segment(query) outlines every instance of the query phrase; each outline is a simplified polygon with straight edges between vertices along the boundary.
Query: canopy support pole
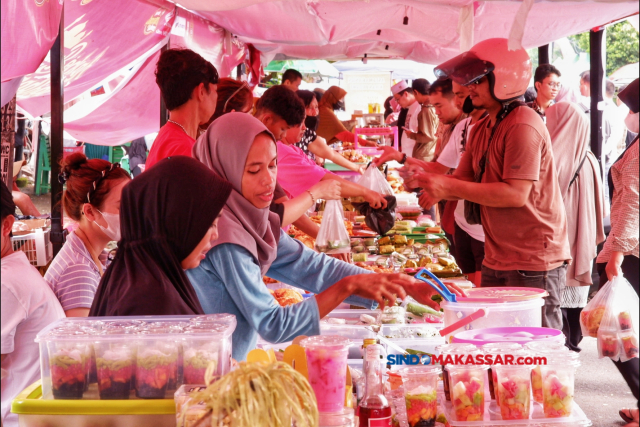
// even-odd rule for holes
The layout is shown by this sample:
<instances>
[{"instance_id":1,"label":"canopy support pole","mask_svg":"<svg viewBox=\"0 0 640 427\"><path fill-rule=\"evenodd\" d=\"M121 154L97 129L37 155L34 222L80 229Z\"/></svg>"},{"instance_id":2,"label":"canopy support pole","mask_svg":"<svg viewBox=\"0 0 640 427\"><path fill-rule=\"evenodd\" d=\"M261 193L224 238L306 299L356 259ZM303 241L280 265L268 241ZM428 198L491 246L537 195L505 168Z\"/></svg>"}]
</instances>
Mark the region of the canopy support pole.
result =
<instances>
[{"instance_id":1,"label":"canopy support pole","mask_svg":"<svg viewBox=\"0 0 640 427\"><path fill-rule=\"evenodd\" d=\"M606 56L606 29L602 27L590 31L590 89L591 99L590 112L591 134L591 150L594 154L602 166L603 162L601 158L603 138L602 127L603 112L599 108L599 104L604 101L605 72Z\"/></svg>"},{"instance_id":2,"label":"canopy support pole","mask_svg":"<svg viewBox=\"0 0 640 427\"><path fill-rule=\"evenodd\" d=\"M538 64L541 65L546 64L550 64L550 48L549 44L538 47Z\"/></svg>"},{"instance_id":3,"label":"canopy support pole","mask_svg":"<svg viewBox=\"0 0 640 427\"><path fill-rule=\"evenodd\" d=\"M168 113L162 94L160 94L160 127L162 127L167 123L168 119ZM169 41L166 42L168 43L161 48L161 52L166 52L169 48Z\"/></svg>"},{"instance_id":4,"label":"canopy support pole","mask_svg":"<svg viewBox=\"0 0 640 427\"><path fill-rule=\"evenodd\" d=\"M64 71L64 8L63 6L60 22L58 35L50 51L51 79L51 120L50 141L51 175L50 179L51 187L51 233L50 237L53 248L53 257L58 253L65 241L66 234L63 229L61 202L63 187L58 178L63 151L63 133L64 83L63 79Z\"/></svg>"}]
</instances>

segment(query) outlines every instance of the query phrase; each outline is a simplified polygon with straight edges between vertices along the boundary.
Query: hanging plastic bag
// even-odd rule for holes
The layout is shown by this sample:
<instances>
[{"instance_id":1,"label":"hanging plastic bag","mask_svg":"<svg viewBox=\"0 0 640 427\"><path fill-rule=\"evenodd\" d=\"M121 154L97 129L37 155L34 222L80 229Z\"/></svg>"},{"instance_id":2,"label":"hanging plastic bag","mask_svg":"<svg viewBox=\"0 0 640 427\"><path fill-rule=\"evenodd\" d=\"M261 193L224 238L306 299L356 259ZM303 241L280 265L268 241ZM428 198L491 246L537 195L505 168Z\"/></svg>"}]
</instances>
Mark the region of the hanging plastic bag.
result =
<instances>
[{"instance_id":1,"label":"hanging plastic bag","mask_svg":"<svg viewBox=\"0 0 640 427\"><path fill-rule=\"evenodd\" d=\"M365 224L372 230L381 235L385 234L395 225L395 219L396 199L393 194L393 190L383 174L374 165L369 165L364 174L357 183L364 187L382 194L387 202L387 207L383 208L373 209L363 198L356 198L352 199L352 204L357 211L365 217Z\"/></svg>"},{"instance_id":2,"label":"hanging plastic bag","mask_svg":"<svg viewBox=\"0 0 640 427\"><path fill-rule=\"evenodd\" d=\"M638 321L639 301L638 296L627 280L621 276L617 276L606 284L582 311L580 320L583 334L598 338L598 353L600 358L607 357L615 361L619 360L624 362L638 356Z\"/></svg>"},{"instance_id":3,"label":"hanging plastic bag","mask_svg":"<svg viewBox=\"0 0 640 427\"><path fill-rule=\"evenodd\" d=\"M343 208L341 200L327 200L326 202L321 224L316 241L316 249L321 252L332 254L347 253L351 250L349 235L345 226Z\"/></svg>"}]
</instances>

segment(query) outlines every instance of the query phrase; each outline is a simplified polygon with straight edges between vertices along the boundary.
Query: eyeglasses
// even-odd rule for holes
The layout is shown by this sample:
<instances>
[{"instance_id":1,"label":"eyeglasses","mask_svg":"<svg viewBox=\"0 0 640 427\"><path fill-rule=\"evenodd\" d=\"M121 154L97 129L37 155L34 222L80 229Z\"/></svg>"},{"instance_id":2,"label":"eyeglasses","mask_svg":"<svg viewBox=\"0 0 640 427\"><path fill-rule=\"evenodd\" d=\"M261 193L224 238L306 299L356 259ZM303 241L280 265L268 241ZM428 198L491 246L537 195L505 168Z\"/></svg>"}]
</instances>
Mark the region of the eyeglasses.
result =
<instances>
[{"instance_id":1,"label":"eyeglasses","mask_svg":"<svg viewBox=\"0 0 640 427\"><path fill-rule=\"evenodd\" d=\"M481 84L485 81L485 76L483 76L479 78L475 80L474 80L466 85L467 87L470 86L477 86Z\"/></svg>"},{"instance_id":2,"label":"eyeglasses","mask_svg":"<svg viewBox=\"0 0 640 427\"><path fill-rule=\"evenodd\" d=\"M223 108L223 113L225 113L227 112L226 108L229 101L244 88L245 88L249 89L248 84L245 82L243 82L241 86L234 92L232 94L227 100L224 105Z\"/></svg>"},{"instance_id":3,"label":"eyeglasses","mask_svg":"<svg viewBox=\"0 0 640 427\"><path fill-rule=\"evenodd\" d=\"M551 88L561 89L562 85L560 82L550 82L546 84Z\"/></svg>"}]
</instances>

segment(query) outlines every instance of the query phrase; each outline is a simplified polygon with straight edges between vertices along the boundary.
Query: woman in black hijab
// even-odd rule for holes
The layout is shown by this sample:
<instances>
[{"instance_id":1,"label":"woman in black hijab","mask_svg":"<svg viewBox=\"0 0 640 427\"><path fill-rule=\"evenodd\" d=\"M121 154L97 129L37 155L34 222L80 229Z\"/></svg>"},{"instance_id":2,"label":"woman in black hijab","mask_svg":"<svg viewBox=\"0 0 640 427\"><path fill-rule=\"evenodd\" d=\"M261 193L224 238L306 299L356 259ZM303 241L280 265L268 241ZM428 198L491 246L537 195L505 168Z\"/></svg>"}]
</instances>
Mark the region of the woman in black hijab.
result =
<instances>
[{"instance_id":1,"label":"woman in black hijab","mask_svg":"<svg viewBox=\"0 0 640 427\"><path fill-rule=\"evenodd\" d=\"M89 316L166 315L191 314L203 314L202 309L195 292L184 270L197 267L217 237L217 219L231 192L231 185L198 161L184 156L175 156L163 160L134 180L123 189L120 212L122 238L118 245L116 257L105 273L98 288Z\"/></svg>"}]
</instances>

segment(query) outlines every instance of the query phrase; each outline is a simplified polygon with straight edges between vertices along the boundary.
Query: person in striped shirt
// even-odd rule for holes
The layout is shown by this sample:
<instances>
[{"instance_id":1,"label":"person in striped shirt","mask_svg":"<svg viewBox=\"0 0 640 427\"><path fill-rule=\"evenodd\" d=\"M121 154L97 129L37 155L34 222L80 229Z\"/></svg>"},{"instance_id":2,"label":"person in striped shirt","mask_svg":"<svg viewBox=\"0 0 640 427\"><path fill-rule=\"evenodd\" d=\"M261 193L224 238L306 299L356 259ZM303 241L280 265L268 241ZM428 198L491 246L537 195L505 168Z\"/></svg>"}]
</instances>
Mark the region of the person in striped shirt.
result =
<instances>
[{"instance_id":1,"label":"person in striped shirt","mask_svg":"<svg viewBox=\"0 0 640 427\"><path fill-rule=\"evenodd\" d=\"M99 283L105 268L106 255L105 248L110 241L120 241L119 212L122 189L130 180L129 174L117 165L101 159L88 160L83 153L75 153L63 160L59 181L67 184L62 197L62 203L65 214L78 223L77 229L68 235L66 242L51 264L45 276L45 280L52 289L60 302L67 317L82 317L87 316Z\"/></svg>"}]
</instances>

